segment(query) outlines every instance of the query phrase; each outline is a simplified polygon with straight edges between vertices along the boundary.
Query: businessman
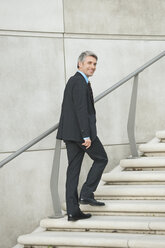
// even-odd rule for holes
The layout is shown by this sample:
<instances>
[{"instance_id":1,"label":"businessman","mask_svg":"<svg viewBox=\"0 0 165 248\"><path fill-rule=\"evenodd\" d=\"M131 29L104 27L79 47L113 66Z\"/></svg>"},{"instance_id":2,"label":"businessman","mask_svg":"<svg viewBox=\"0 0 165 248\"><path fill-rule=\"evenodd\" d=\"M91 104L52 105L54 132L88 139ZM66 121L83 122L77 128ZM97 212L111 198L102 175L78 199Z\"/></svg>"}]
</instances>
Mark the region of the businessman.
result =
<instances>
[{"instance_id":1,"label":"businessman","mask_svg":"<svg viewBox=\"0 0 165 248\"><path fill-rule=\"evenodd\" d=\"M94 206L105 206L104 202L97 201L94 197L94 193L98 185L105 167L108 161L107 155L102 144L97 136L96 125L96 114L94 104L93 95L89 79L95 72L98 58L93 52L86 51L81 53L78 59L77 66L78 70L75 75L70 78L67 83L65 88L60 120L57 135L57 139L61 139L65 142L67 151L68 163L66 185L66 200L68 221L75 221L81 219L86 219L91 217L91 214L86 214L81 211L79 204L88 204ZM82 187L79 199L77 190L81 166L85 152L86 152L93 161L93 163L90 169L85 182Z\"/></svg>"}]
</instances>

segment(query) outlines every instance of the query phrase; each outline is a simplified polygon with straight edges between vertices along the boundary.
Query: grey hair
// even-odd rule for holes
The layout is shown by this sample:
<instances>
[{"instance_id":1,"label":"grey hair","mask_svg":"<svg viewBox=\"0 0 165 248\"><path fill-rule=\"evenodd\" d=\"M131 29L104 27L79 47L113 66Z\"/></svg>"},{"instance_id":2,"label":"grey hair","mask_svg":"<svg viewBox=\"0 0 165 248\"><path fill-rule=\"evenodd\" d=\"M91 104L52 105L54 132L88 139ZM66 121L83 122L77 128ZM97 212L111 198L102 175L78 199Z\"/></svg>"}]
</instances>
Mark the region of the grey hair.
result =
<instances>
[{"instance_id":1,"label":"grey hair","mask_svg":"<svg viewBox=\"0 0 165 248\"><path fill-rule=\"evenodd\" d=\"M78 58L77 67L78 69L79 67L79 62L83 62L87 56L91 56L95 58L97 62L98 58L97 55L90 51L85 51L83 52L82 52Z\"/></svg>"}]
</instances>

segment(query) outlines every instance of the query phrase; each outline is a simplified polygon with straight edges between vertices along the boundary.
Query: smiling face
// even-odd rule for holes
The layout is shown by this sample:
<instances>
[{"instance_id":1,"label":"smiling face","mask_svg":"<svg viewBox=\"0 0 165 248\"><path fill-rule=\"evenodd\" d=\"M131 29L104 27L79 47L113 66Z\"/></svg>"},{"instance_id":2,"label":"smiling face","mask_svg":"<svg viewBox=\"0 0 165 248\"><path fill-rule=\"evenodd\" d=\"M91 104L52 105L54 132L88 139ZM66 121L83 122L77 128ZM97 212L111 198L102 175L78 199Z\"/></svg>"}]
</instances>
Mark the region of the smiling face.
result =
<instances>
[{"instance_id":1,"label":"smiling face","mask_svg":"<svg viewBox=\"0 0 165 248\"><path fill-rule=\"evenodd\" d=\"M79 70L83 72L87 77L89 77L93 75L96 69L97 61L95 57L91 56L87 56L82 62L79 62Z\"/></svg>"}]
</instances>

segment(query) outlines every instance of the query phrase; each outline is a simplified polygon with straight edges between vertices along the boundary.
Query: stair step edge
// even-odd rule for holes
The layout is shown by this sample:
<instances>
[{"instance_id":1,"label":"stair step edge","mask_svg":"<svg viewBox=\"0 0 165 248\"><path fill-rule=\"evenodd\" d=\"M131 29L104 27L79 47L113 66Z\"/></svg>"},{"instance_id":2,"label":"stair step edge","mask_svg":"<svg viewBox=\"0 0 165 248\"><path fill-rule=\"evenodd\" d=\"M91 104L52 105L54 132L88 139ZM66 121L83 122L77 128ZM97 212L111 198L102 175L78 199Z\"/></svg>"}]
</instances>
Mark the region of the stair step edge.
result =
<instances>
[{"instance_id":1,"label":"stair step edge","mask_svg":"<svg viewBox=\"0 0 165 248\"><path fill-rule=\"evenodd\" d=\"M132 230L160 231L165 230L165 217L148 217L126 216L92 216L92 218L85 220L80 220L76 222L71 222L67 221L67 217L65 216L64 218L60 219L45 219L41 220L40 225L41 227L48 228L53 229L51 228L62 229L60 228L69 229L100 229L105 229L103 230L110 229L119 229Z\"/></svg>"},{"instance_id":2,"label":"stair step edge","mask_svg":"<svg viewBox=\"0 0 165 248\"><path fill-rule=\"evenodd\" d=\"M81 243L81 246L87 247L91 246L96 247L106 247L131 248L135 247L142 248L155 248L155 247L159 248L163 248L165 244L165 236L161 235L134 234L116 233L105 233L91 232L93 233L87 232L75 232L73 238L73 232L60 232L46 231L46 232L27 234L28 235L23 235L18 238L18 241L20 244L29 245L65 245L71 246L70 245L78 247Z\"/></svg>"}]
</instances>

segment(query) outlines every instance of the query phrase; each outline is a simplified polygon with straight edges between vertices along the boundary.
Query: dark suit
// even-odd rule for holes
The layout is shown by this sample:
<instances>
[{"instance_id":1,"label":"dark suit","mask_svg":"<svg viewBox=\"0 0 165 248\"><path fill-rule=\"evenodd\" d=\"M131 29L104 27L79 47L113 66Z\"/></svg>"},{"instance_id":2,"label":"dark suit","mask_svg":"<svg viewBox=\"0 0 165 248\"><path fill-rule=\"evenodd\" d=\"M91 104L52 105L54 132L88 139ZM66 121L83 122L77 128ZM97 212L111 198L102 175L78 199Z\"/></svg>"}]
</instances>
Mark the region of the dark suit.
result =
<instances>
[{"instance_id":1,"label":"dark suit","mask_svg":"<svg viewBox=\"0 0 165 248\"><path fill-rule=\"evenodd\" d=\"M84 137L91 137L92 141L96 136L96 121L95 110L92 97L90 91L86 82L83 76L78 72L74 76L70 78L66 86L64 93L64 97L62 106L62 110L60 120L57 136L58 139L66 140L70 140L80 142L82 142Z\"/></svg>"},{"instance_id":2,"label":"dark suit","mask_svg":"<svg viewBox=\"0 0 165 248\"><path fill-rule=\"evenodd\" d=\"M89 155L94 162L88 174L87 179L82 188L80 195L85 198L87 197L91 198L95 197L93 193L96 189L99 182L104 169L108 161L106 153L97 135L96 126L96 114L94 106L93 96L89 84L87 84L83 76L78 72L74 76L69 79L65 88L61 114L57 136L57 139L61 139L65 141L67 150L68 161L69 163L67 171L66 192L66 196L67 210L68 214L76 214L79 210L78 197L77 188L82 161L84 156L85 152ZM81 144L85 141L82 139L86 137L90 137L92 141L91 146L87 149Z\"/></svg>"}]
</instances>

